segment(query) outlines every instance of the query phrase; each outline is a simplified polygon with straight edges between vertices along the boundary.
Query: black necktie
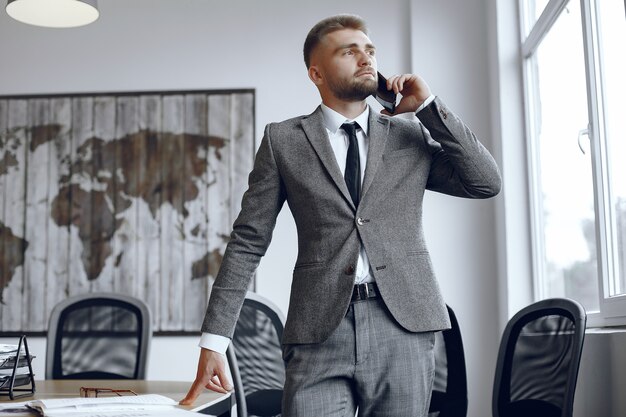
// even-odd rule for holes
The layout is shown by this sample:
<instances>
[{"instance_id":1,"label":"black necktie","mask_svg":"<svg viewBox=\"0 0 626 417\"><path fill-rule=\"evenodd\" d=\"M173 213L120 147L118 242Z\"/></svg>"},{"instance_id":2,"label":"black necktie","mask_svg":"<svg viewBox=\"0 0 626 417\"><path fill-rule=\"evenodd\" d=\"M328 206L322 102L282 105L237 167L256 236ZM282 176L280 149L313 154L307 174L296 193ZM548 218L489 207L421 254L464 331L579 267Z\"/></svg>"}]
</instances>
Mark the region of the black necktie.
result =
<instances>
[{"instance_id":1,"label":"black necktie","mask_svg":"<svg viewBox=\"0 0 626 417\"><path fill-rule=\"evenodd\" d=\"M361 176L359 150L356 134L356 123L344 123L341 127L348 135L349 141L349 145L346 160L346 164L344 178L355 206L358 207L360 196Z\"/></svg>"}]
</instances>

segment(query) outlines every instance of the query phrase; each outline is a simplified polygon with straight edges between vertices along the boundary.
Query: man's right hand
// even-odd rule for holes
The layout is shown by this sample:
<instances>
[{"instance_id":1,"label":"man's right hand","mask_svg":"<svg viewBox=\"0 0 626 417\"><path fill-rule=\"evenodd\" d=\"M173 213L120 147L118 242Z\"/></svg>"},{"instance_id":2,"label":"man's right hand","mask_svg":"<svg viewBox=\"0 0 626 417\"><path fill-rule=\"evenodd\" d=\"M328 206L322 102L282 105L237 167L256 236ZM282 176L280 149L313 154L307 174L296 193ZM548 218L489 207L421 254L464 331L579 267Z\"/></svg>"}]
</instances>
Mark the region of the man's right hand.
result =
<instances>
[{"instance_id":1,"label":"man's right hand","mask_svg":"<svg viewBox=\"0 0 626 417\"><path fill-rule=\"evenodd\" d=\"M196 399L203 391L206 388L219 393L226 393L232 390L232 385L228 379L225 372L225 366L224 355L208 349L201 348L196 377L189 391L184 399L180 401L180 405L192 405Z\"/></svg>"}]
</instances>

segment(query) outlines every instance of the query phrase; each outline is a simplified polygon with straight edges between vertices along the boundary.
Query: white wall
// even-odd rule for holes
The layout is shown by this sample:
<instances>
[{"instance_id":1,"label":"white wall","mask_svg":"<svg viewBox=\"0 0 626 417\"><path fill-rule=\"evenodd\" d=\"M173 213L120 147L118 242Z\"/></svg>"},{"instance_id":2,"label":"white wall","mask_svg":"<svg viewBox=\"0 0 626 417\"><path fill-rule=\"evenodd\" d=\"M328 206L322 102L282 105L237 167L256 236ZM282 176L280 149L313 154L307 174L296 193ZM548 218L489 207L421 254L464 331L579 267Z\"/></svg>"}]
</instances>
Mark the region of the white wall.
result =
<instances>
[{"instance_id":1,"label":"white wall","mask_svg":"<svg viewBox=\"0 0 626 417\"><path fill-rule=\"evenodd\" d=\"M525 134L521 57L517 3L506 0L486 0L489 32L489 69L491 76L491 118L495 155L501 162L503 177L503 191L501 197L497 200L496 225L498 232L499 285L498 294L500 305L500 331L504 328L506 321L522 308L533 301L532 280L530 206L527 177L527 149Z\"/></svg>"},{"instance_id":2,"label":"white wall","mask_svg":"<svg viewBox=\"0 0 626 417\"><path fill-rule=\"evenodd\" d=\"M237 88L256 88L256 112L257 144L266 123L311 112L320 101L316 90L307 78L301 54L302 43L310 27L323 17L342 12L358 13L369 22L372 40L377 44L379 68L386 75L414 70L425 77L435 93L439 95L467 122L491 150L498 145L492 139L490 112L487 17L484 0L416 0L360 1L356 0L303 2L284 0L234 0L227 2L203 0L108 0L100 2L101 19L93 25L72 30L52 30L21 25L0 12L0 95L15 94ZM497 267L494 206L498 200L470 201L432 194L427 195L424 211L425 228L435 266L446 300L457 312L465 341L469 378L470 416L488 416L498 338ZM272 244L258 271L258 292L271 299L286 313L292 268L295 260L297 243L294 224L287 209L279 217ZM191 380L195 373L196 337L157 338L153 342L148 375L150 379ZM42 375L46 343L35 339L30 343L38 358L35 362L37 374Z\"/></svg>"},{"instance_id":3,"label":"white wall","mask_svg":"<svg viewBox=\"0 0 626 417\"><path fill-rule=\"evenodd\" d=\"M626 343L626 331L613 329L602 330L595 329L588 332L585 338L585 343L582 356L574 405L574 417L593 416L626 416L626 398L623 394L623 388L626 383L626 354L624 350Z\"/></svg>"},{"instance_id":4,"label":"white wall","mask_svg":"<svg viewBox=\"0 0 626 417\"><path fill-rule=\"evenodd\" d=\"M469 416L485 416L490 414L491 395L499 335L497 331L498 300L497 295L497 260L495 238L494 206L500 198L480 201L466 200L431 193L425 198L424 218L427 241L431 250L433 261L446 301L456 312L463 336L468 374ZM412 1L412 69L425 77L432 89L465 121L488 148L493 150L496 145L491 129L487 18L484 0L467 0L463 1Z\"/></svg>"}]
</instances>

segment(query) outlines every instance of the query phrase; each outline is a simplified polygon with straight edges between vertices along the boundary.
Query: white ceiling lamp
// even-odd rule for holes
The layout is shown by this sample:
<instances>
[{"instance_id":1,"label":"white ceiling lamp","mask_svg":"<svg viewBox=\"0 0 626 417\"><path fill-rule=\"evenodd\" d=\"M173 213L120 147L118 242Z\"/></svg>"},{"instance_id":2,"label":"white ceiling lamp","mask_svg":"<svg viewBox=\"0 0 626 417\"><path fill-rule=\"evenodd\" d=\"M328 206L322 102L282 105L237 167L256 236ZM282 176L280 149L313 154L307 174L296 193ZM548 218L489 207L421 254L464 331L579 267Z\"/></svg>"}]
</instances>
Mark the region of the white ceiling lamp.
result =
<instances>
[{"instance_id":1,"label":"white ceiling lamp","mask_svg":"<svg viewBox=\"0 0 626 417\"><path fill-rule=\"evenodd\" d=\"M86 25L93 22L98 19L99 13L97 6L97 0L7 0L6 12L13 18L21 22L38 26L57 28L66 28Z\"/></svg>"}]
</instances>

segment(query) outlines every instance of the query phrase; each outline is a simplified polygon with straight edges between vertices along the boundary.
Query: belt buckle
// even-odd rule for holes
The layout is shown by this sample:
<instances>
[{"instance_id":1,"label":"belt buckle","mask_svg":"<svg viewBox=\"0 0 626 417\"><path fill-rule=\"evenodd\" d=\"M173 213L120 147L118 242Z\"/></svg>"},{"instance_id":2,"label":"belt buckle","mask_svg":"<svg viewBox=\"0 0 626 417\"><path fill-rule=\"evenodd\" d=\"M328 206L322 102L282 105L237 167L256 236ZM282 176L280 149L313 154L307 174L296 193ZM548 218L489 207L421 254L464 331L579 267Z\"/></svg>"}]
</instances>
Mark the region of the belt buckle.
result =
<instances>
[{"instance_id":1,"label":"belt buckle","mask_svg":"<svg viewBox=\"0 0 626 417\"><path fill-rule=\"evenodd\" d=\"M373 287L368 283L363 283L363 298L366 299L370 298L373 293L371 295L371 290L373 290Z\"/></svg>"},{"instance_id":2,"label":"belt buckle","mask_svg":"<svg viewBox=\"0 0 626 417\"><path fill-rule=\"evenodd\" d=\"M361 284L355 284L353 288L353 293L351 298L351 302L361 301L363 299L362 296Z\"/></svg>"},{"instance_id":3,"label":"belt buckle","mask_svg":"<svg viewBox=\"0 0 626 417\"><path fill-rule=\"evenodd\" d=\"M359 284L356 286L357 290L357 295L356 299L359 300L364 300L368 298L367 286L364 282L363 284Z\"/></svg>"},{"instance_id":4,"label":"belt buckle","mask_svg":"<svg viewBox=\"0 0 626 417\"><path fill-rule=\"evenodd\" d=\"M356 295L355 299L358 300L366 300L370 297L370 293L373 288L372 287L369 283L362 283L356 285Z\"/></svg>"}]
</instances>

